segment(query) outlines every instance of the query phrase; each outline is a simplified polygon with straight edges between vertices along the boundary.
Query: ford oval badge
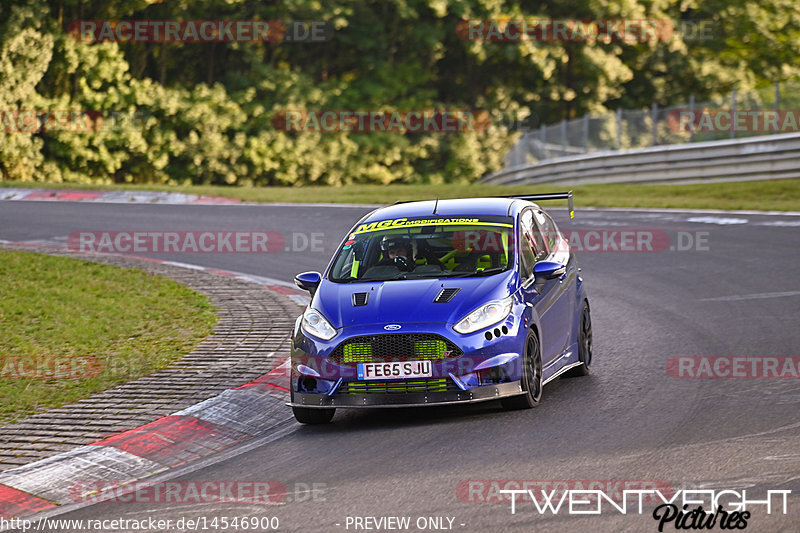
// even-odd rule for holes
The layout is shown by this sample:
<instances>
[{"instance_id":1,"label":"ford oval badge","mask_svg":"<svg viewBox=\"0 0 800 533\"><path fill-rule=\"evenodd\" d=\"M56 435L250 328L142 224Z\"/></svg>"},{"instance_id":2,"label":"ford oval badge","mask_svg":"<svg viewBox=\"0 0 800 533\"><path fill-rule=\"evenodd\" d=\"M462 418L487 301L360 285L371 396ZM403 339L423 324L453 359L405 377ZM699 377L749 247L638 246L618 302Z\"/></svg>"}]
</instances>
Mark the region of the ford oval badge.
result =
<instances>
[{"instance_id":1,"label":"ford oval badge","mask_svg":"<svg viewBox=\"0 0 800 533\"><path fill-rule=\"evenodd\" d=\"M397 324L391 324L384 326L384 329L387 330L396 330L401 329L401 325Z\"/></svg>"}]
</instances>

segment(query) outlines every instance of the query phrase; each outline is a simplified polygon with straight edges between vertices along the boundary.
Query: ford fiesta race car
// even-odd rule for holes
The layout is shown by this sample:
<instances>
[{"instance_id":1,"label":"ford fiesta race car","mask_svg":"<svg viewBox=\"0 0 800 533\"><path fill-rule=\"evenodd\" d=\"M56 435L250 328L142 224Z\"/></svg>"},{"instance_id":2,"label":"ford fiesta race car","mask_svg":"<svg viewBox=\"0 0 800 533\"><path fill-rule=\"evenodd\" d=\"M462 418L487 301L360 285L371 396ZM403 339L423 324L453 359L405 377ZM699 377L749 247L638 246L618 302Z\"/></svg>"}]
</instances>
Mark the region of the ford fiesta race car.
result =
<instances>
[{"instance_id":1,"label":"ford fiesta race car","mask_svg":"<svg viewBox=\"0 0 800 533\"><path fill-rule=\"evenodd\" d=\"M592 335L589 302L575 258L552 218L532 201L567 199L573 217L572 192L509 198L483 198L401 203L375 210L360 220L342 242L324 274L309 272L296 275L295 283L312 294L311 302L296 323L292 337L290 405L298 422L309 424L329 423L337 408L398 407L467 403L499 399L506 409L532 408L540 402L543 385L561 375L587 375L592 359Z\"/></svg>"}]
</instances>

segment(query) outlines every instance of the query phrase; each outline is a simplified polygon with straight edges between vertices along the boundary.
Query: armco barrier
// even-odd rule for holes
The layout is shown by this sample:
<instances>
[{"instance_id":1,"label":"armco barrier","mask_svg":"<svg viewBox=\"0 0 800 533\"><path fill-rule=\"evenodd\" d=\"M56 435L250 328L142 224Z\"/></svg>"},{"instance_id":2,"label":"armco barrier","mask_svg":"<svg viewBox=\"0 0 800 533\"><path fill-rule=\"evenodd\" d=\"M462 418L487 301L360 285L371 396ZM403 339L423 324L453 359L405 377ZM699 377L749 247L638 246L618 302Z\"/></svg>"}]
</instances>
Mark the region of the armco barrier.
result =
<instances>
[{"instance_id":1,"label":"armco barrier","mask_svg":"<svg viewBox=\"0 0 800 533\"><path fill-rule=\"evenodd\" d=\"M556 183L575 185L602 183L635 183L639 182L656 183L660 182L677 183L724 181L744 181L800 177L800 132L720 141L661 146L633 150L600 152L511 167L482 178L481 182L490 184L517 185Z\"/></svg>"}]
</instances>

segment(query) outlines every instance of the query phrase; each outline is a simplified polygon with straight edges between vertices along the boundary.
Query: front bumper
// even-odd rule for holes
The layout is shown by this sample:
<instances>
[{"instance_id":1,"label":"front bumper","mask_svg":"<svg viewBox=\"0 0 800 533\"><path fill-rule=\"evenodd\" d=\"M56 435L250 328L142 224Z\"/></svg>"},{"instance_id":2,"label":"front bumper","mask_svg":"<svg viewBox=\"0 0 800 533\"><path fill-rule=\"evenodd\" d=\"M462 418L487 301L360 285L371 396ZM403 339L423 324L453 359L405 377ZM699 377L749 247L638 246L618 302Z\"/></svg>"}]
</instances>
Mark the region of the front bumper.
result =
<instances>
[{"instance_id":1,"label":"front bumper","mask_svg":"<svg viewBox=\"0 0 800 533\"><path fill-rule=\"evenodd\" d=\"M522 394L520 353L527 331L511 313L506 320L488 329L465 335L456 334L443 325L433 326L429 323L403 323L403 333L388 333L373 326L350 327L335 339L326 342L307 336L298 328L292 340L291 401L287 404L294 407L323 408L404 407L450 404L464 404L492 400ZM377 346L390 338L415 335L434 336L446 341L459 350L461 354L443 359L431 359L431 373L429 378L367 380L359 379L355 363L342 364L335 356L337 346L353 341L357 343L370 342L379 357L392 350L387 345ZM409 349L396 352L393 356L401 356L414 350Z\"/></svg>"},{"instance_id":2,"label":"front bumper","mask_svg":"<svg viewBox=\"0 0 800 533\"><path fill-rule=\"evenodd\" d=\"M307 393L292 392L292 401L286 404L295 407L318 408L337 408L416 407L449 404L463 404L494 400L506 397L515 396L523 393L519 380L506 383L476 387L466 390L457 390L441 392L389 393L378 393L358 394L342 393L330 395Z\"/></svg>"}]
</instances>

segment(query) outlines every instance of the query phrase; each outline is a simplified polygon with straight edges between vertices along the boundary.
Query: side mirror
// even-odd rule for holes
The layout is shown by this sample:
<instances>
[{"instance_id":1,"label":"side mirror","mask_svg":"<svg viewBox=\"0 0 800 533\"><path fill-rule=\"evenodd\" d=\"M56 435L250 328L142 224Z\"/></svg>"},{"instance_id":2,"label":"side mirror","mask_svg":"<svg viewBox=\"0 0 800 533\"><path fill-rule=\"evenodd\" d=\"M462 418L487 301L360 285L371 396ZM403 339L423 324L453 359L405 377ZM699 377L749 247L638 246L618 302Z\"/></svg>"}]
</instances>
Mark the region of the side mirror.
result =
<instances>
[{"instance_id":1,"label":"side mirror","mask_svg":"<svg viewBox=\"0 0 800 533\"><path fill-rule=\"evenodd\" d=\"M566 266L560 263L548 261L541 261L536 263L533 270L536 281L547 280L562 276L566 273Z\"/></svg>"},{"instance_id":2,"label":"side mirror","mask_svg":"<svg viewBox=\"0 0 800 533\"><path fill-rule=\"evenodd\" d=\"M309 291L312 297L317 289L321 281L321 273L314 271L310 271L301 273L295 276L294 281L299 288Z\"/></svg>"}]
</instances>

